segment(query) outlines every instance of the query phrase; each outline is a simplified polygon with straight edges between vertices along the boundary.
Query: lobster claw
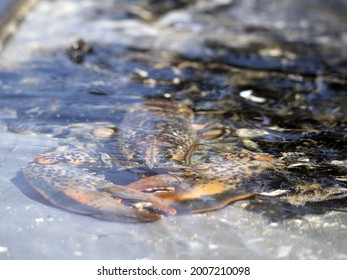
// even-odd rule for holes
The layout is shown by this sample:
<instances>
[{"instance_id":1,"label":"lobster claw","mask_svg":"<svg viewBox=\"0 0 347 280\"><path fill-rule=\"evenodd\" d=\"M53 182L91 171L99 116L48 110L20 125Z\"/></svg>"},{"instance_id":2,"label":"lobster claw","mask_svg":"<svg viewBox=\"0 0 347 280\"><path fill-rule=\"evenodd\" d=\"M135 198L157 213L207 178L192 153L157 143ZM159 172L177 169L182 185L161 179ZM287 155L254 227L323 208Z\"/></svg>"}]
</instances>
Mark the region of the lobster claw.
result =
<instances>
[{"instance_id":1,"label":"lobster claw","mask_svg":"<svg viewBox=\"0 0 347 280\"><path fill-rule=\"evenodd\" d=\"M101 219L122 222L145 222L154 221L162 218L164 214L174 215L177 212L167 204L164 200L137 190L132 190L125 186L114 185L102 178L93 175L80 168L61 163L53 164L44 164L32 162L23 169L23 173L29 184L35 188L47 201L60 208L77 213L92 216Z\"/></svg>"}]
</instances>

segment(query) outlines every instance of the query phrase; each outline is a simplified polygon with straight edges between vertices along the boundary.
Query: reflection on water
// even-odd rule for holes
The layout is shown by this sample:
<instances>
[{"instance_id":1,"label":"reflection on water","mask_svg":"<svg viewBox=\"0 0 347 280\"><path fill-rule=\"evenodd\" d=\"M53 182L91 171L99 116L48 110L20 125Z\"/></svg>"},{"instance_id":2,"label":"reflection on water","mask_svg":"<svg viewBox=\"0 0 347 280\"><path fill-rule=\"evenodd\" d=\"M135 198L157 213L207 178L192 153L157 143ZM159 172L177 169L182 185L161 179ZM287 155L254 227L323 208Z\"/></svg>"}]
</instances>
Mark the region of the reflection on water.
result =
<instances>
[{"instance_id":1,"label":"reflection on water","mask_svg":"<svg viewBox=\"0 0 347 280\"><path fill-rule=\"evenodd\" d=\"M0 200L4 202L1 211L3 226L0 247L6 248L0 258L345 258L344 247L339 243L346 224L346 160L347 122L346 61L344 15L340 10L347 9L341 1L325 3L302 1L270 1L260 6L252 1L162 1L106 1L97 8L93 2L81 4L76 1L41 2L34 12L35 16L23 24L23 29L2 54L0 113L2 139L1 182ZM45 204L29 190L19 171L38 154L65 141L87 141L95 123L111 123L117 128L121 124L126 110L134 104L143 103L152 98L163 98L184 104L194 111L197 127L204 128L202 135L208 135L209 131L222 131L222 137L202 141L193 161L206 160L207 151L218 152L227 147L271 155L274 159L271 171L242 182L242 188L263 193L252 200L237 203L217 212L199 215L170 217L155 223L142 225L111 223L69 213ZM50 28L39 33L31 31L44 22L50 23ZM12 240L14 234L17 240L33 240L29 248ZM270 24L268 20L274 10L282 14ZM111 241L118 250L110 252L107 246ZM124 173L123 184L134 179ZM60 244L65 250L55 249L53 244ZM313 228L319 228L319 235L313 232ZM296 19L304 13L305 19ZM128 246L135 249L128 253Z\"/></svg>"}]
</instances>

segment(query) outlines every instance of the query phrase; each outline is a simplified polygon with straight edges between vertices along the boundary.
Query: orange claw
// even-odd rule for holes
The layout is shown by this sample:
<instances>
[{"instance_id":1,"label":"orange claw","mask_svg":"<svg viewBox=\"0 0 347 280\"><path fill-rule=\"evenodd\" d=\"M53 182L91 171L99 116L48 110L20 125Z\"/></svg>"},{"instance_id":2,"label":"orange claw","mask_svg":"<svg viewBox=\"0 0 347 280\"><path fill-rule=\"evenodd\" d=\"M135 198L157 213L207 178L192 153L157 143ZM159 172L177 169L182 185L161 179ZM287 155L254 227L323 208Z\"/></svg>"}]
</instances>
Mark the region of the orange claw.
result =
<instances>
[{"instance_id":1,"label":"orange claw","mask_svg":"<svg viewBox=\"0 0 347 280\"><path fill-rule=\"evenodd\" d=\"M161 204L162 200L135 190L130 190L123 186L112 185L111 183L99 177L94 176L79 168L60 163L58 164L45 165L33 162L26 166L23 170L24 175L30 185L34 187L43 197L57 207L71 211L76 213L88 215L102 219L115 221L128 222L147 222L157 220L164 216L160 213L155 213L156 211L165 213L166 209L170 214L176 214L175 210L164 204ZM151 212L152 208L154 212Z\"/></svg>"},{"instance_id":2,"label":"orange claw","mask_svg":"<svg viewBox=\"0 0 347 280\"><path fill-rule=\"evenodd\" d=\"M221 182L217 180L212 180L208 182L204 182L203 180L187 180L181 184L175 189L178 191L170 192L160 192L155 194L162 199L171 200L177 211L187 212L194 213L202 213L206 212L215 211L223 208L230 204L238 201L243 200L249 199L255 196L255 193L248 193L234 196L229 199L230 195L225 196L229 198L220 201L214 200L215 205L210 207L206 206L195 209L188 208L184 205L191 203L204 204L203 200L204 201L209 199L206 198L222 194L227 191L231 189L235 189L235 186L230 185L226 187L225 183Z\"/></svg>"}]
</instances>

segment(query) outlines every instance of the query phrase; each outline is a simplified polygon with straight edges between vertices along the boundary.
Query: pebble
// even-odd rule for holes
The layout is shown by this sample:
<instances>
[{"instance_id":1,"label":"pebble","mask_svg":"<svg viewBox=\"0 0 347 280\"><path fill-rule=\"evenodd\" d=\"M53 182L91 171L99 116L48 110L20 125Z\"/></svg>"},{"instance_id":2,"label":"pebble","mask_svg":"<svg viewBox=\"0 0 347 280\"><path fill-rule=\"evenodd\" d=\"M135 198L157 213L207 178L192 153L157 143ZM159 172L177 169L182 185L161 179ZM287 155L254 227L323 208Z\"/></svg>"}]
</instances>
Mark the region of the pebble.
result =
<instances>
[{"instance_id":1,"label":"pebble","mask_svg":"<svg viewBox=\"0 0 347 280\"><path fill-rule=\"evenodd\" d=\"M262 103L266 102L266 99L261 97L254 96L253 94L253 90L245 90L240 92L240 96L250 101L257 103Z\"/></svg>"},{"instance_id":2,"label":"pebble","mask_svg":"<svg viewBox=\"0 0 347 280\"><path fill-rule=\"evenodd\" d=\"M36 225L37 224L39 224L44 222L44 218L40 217L42 218L35 218Z\"/></svg>"},{"instance_id":3,"label":"pebble","mask_svg":"<svg viewBox=\"0 0 347 280\"><path fill-rule=\"evenodd\" d=\"M8 248L3 246L0 246L0 253L4 253L8 252Z\"/></svg>"}]
</instances>

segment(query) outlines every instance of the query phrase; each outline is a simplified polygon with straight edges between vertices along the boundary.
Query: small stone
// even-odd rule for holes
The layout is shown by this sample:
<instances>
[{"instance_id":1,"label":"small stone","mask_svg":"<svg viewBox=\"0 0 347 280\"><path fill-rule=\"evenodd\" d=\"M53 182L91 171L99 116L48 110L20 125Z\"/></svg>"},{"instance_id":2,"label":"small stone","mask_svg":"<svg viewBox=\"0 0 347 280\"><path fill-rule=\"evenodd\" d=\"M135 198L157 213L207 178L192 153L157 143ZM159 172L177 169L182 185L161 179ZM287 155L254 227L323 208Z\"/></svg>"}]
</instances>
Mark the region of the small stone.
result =
<instances>
[{"instance_id":1,"label":"small stone","mask_svg":"<svg viewBox=\"0 0 347 280\"><path fill-rule=\"evenodd\" d=\"M270 134L266 131L261 129L253 129L239 128L241 129L236 129L236 131L235 132L238 137L247 138L252 138L266 135Z\"/></svg>"},{"instance_id":2,"label":"small stone","mask_svg":"<svg viewBox=\"0 0 347 280\"><path fill-rule=\"evenodd\" d=\"M72 253L76 256L82 256L83 254L83 253L79 251L75 251Z\"/></svg>"},{"instance_id":3,"label":"small stone","mask_svg":"<svg viewBox=\"0 0 347 280\"><path fill-rule=\"evenodd\" d=\"M37 224L39 224L44 222L44 218L40 217L42 218L35 218L36 225Z\"/></svg>"},{"instance_id":4,"label":"small stone","mask_svg":"<svg viewBox=\"0 0 347 280\"><path fill-rule=\"evenodd\" d=\"M4 253L8 252L8 248L4 246L0 246L0 253Z\"/></svg>"},{"instance_id":5,"label":"small stone","mask_svg":"<svg viewBox=\"0 0 347 280\"><path fill-rule=\"evenodd\" d=\"M266 99L261 97L254 96L253 94L253 90L245 90L240 92L240 96L250 101L257 103L262 103L266 102Z\"/></svg>"}]
</instances>

